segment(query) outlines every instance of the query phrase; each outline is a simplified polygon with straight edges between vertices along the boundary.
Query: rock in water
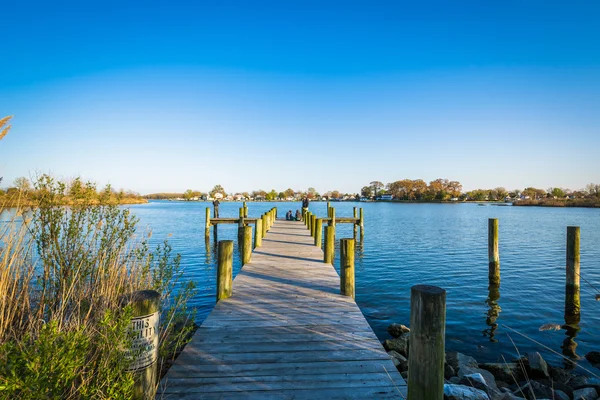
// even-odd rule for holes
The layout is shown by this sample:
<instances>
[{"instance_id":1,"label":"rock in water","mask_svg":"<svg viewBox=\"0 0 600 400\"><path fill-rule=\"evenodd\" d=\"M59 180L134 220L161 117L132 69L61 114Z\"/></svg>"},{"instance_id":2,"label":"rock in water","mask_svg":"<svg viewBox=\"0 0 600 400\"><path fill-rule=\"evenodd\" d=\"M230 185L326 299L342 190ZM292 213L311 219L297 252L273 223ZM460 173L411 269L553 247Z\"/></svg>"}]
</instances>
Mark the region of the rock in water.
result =
<instances>
[{"instance_id":1,"label":"rock in water","mask_svg":"<svg viewBox=\"0 0 600 400\"><path fill-rule=\"evenodd\" d=\"M497 381L502 381L511 384L521 381L523 377L523 374L520 366L516 363L483 363L478 365L480 368L488 371L492 374Z\"/></svg>"},{"instance_id":2,"label":"rock in water","mask_svg":"<svg viewBox=\"0 0 600 400\"><path fill-rule=\"evenodd\" d=\"M461 385L449 384L444 384L444 400L490 400L488 396L484 391L471 387Z\"/></svg>"},{"instance_id":3,"label":"rock in water","mask_svg":"<svg viewBox=\"0 0 600 400\"><path fill-rule=\"evenodd\" d=\"M495 380L494 376L488 371L482 369L466 366L465 366L458 370L458 375L461 379L465 376L475 374L480 374L484 379L487 385L494 390L498 390Z\"/></svg>"},{"instance_id":4,"label":"rock in water","mask_svg":"<svg viewBox=\"0 0 600 400\"><path fill-rule=\"evenodd\" d=\"M388 351L396 351L407 358L408 356L409 337L407 333L403 335L394 339L384 341L384 348Z\"/></svg>"},{"instance_id":5,"label":"rock in water","mask_svg":"<svg viewBox=\"0 0 600 400\"><path fill-rule=\"evenodd\" d=\"M472 357L468 356L458 352L446 352L446 362L456 371L460 370L461 367L467 366L477 368L478 364L476 360Z\"/></svg>"},{"instance_id":6,"label":"rock in water","mask_svg":"<svg viewBox=\"0 0 600 400\"><path fill-rule=\"evenodd\" d=\"M573 397L574 400L595 400L598 398L598 394L596 390L596 389L589 387L591 388L585 388L577 390L574 392Z\"/></svg>"},{"instance_id":7,"label":"rock in water","mask_svg":"<svg viewBox=\"0 0 600 400\"><path fill-rule=\"evenodd\" d=\"M570 400L569 396L565 393L559 390L555 390L547 386L542 384L535 381L529 381L526 385L516 390L515 394L525 393L529 397L532 391L534 396L531 398L540 399L568 400Z\"/></svg>"},{"instance_id":8,"label":"rock in water","mask_svg":"<svg viewBox=\"0 0 600 400\"><path fill-rule=\"evenodd\" d=\"M444 364L444 378L448 380L456 375L456 373L452 367L448 364Z\"/></svg>"},{"instance_id":9,"label":"rock in water","mask_svg":"<svg viewBox=\"0 0 600 400\"><path fill-rule=\"evenodd\" d=\"M398 324L394 323L394 324L389 325L387 329L388 332L392 337L397 338L404 334L405 333L409 333L410 329L402 324Z\"/></svg>"},{"instance_id":10,"label":"rock in water","mask_svg":"<svg viewBox=\"0 0 600 400\"><path fill-rule=\"evenodd\" d=\"M396 351L393 350L388 352L388 354L391 358L399 372L408 371L408 359L406 358Z\"/></svg>"},{"instance_id":11,"label":"rock in water","mask_svg":"<svg viewBox=\"0 0 600 400\"><path fill-rule=\"evenodd\" d=\"M589 351L585 356L586 359L592 364L600 364L600 352L596 351Z\"/></svg>"},{"instance_id":12,"label":"rock in water","mask_svg":"<svg viewBox=\"0 0 600 400\"><path fill-rule=\"evenodd\" d=\"M528 356L531 378L549 378L550 376L548 369L548 365L538 352L528 354Z\"/></svg>"}]
</instances>

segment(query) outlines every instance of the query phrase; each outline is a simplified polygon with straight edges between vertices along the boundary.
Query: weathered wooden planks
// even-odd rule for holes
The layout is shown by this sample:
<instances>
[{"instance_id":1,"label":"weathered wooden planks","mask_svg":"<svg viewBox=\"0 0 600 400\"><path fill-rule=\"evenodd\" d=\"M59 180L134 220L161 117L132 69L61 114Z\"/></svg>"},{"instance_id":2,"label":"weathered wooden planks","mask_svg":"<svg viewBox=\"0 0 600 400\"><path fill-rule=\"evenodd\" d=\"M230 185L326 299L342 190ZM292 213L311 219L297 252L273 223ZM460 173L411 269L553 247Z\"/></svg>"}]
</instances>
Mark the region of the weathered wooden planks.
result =
<instances>
[{"instance_id":1,"label":"weathered wooden planks","mask_svg":"<svg viewBox=\"0 0 600 400\"><path fill-rule=\"evenodd\" d=\"M406 385L352 298L340 295L340 278L331 264L323 263L323 253L317 246L302 222L277 221L263 240L262 245L252 253L252 260L241 269L233 283L233 295L217 304L160 384L157 398L198 399L236 399L240 398L273 399L320 399L402 398L406 391Z\"/></svg>"}]
</instances>

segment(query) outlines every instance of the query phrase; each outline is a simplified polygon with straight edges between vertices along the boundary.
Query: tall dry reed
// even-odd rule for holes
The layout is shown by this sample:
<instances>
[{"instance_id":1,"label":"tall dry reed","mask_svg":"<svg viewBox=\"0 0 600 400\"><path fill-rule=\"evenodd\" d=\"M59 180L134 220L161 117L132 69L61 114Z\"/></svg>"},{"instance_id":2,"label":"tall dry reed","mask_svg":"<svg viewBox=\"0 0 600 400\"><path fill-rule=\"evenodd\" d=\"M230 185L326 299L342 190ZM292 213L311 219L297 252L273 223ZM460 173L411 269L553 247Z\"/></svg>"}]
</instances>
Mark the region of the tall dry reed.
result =
<instances>
[{"instance_id":1,"label":"tall dry reed","mask_svg":"<svg viewBox=\"0 0 600 400\"><path fill-rule=\"evenodd\" d=\"M40 396L64 398L129 398L131 391L132 375L124 370L127 363L124 353L130 341L128 330L130 310L121 303L125 294L144 289L156 289L162 296L161 363L167 363L175 348L185 343L193 317L186 308L187 301L194 293L194 284L182 282L183 273L179 265L179 256L173 256L167 242L151 252L146 237L136 235L136 220L129 211L110 202L110 188L105 189L99 200L91 193L97 193L92 183L80 185L80 191L71 194L77 202L69 207L64 207L65 184L45 175L36 182L36 191L42 194L33 208L14 208L5 213L9 217L0 226L0 398L36 398Z\"/></svg>"}]
</instances>

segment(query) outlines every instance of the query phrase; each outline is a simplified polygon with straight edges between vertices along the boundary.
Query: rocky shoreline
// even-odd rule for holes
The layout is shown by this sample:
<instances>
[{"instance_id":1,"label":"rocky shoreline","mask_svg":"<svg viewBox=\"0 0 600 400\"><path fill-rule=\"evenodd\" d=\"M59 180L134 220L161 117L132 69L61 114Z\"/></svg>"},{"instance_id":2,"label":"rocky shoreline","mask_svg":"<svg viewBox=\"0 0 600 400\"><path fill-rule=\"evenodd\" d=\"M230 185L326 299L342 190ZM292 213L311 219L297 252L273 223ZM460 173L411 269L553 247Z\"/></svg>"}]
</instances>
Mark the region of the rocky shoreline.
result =
<instances>
[{"instance_id":1,"label":"rocky shoreline","mask_svg":"<svg viewBox=\"0 0 600 400\"><path fill-rule=\"evenodd\" d=\"M505 363L479 363L474 358L455 351L447 351L444 369L444 399L453 400L513 400L517 399L600 400L600 378L586 376L565 368L550 366L537 351ZM383 345L403 377L408 380L408 365L410 329L402 324L392 324L387 329L392 338L384 341ZM586 359L595 367L600 369L600 352L593 351L586 354Z\"/></svg>"}]
</instances>

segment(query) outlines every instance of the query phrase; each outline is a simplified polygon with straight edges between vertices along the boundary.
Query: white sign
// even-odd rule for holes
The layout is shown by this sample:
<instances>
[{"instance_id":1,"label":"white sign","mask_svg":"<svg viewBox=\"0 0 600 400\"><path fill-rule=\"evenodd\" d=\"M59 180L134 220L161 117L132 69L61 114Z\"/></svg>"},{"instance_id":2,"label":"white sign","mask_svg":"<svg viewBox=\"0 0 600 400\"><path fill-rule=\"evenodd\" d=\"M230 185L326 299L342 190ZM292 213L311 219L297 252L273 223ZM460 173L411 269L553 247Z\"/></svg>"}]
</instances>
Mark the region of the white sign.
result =
<instances>
[{"instance_id":1,"label":"white sign","mask_svg":"<svg viewBox=\"0 0 600 400\"><path fill-rule=\"evenodd\" d=\"M136 317L131 319L130 331L133 335L132 346L126 356L131 360L128 371L137 371L145 368L156 362L158 355L159 333L158 334L159 322L159 311L149 315Z\"/></svg>"}]
</instances>

